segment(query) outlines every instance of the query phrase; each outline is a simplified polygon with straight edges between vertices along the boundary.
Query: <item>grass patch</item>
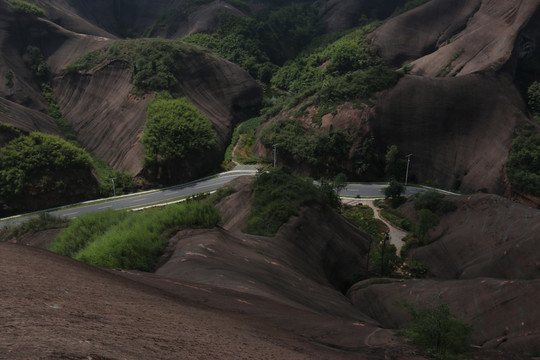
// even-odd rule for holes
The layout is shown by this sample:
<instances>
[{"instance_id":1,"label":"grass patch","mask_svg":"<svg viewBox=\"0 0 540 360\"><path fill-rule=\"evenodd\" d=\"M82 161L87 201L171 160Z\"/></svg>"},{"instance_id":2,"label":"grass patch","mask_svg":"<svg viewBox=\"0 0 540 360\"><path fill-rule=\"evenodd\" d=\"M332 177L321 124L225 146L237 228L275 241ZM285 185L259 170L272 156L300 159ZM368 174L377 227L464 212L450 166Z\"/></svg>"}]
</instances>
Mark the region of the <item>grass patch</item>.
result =
<instances>
[{"instance_id":1,"label":"grass patch","mask_svg":"<svg viewBox=\"0 0 540 360\"><path fill-rule=\"evenodd\" d=\"M381 241L384 237L384 233L389 230L387 226L384 222L379 219L374 218L374 213L373 209L369 206L365 205L361 205L347 208L343 211L343 215L348 219L356 224L367 232L374 237L377 241Z\"/></svg>"},{"instance_id":2,"label":"grass patch","mask_svg":"<svg viewBox=\"0 0 540 360\"><path fill-rule=\"evenodd\" d=\"M412 231L412 223L404 214L397 210L390 207L386 207L388 208L381 209L380 215L393 225L406 231Z\"/></svg>"},{"instance_id":3,"label":"grass patch","mask_svg":"<svg viewBox=\"0 0 540 360\"><path fill-rule=\"evenodd\" d=\"M161 208L139 212L111 211L100 213L85 215L78 218L55 239L49 249L58 253L72 257L80 261L97 266L110 267L148 271L153 270L159 257L167 246L168 240L164 233L191 227L198 227L207 228L215 226L220 220L219 211L209 202L192 201L187 203L181 203Z\"/></svg>"}]
</instances>

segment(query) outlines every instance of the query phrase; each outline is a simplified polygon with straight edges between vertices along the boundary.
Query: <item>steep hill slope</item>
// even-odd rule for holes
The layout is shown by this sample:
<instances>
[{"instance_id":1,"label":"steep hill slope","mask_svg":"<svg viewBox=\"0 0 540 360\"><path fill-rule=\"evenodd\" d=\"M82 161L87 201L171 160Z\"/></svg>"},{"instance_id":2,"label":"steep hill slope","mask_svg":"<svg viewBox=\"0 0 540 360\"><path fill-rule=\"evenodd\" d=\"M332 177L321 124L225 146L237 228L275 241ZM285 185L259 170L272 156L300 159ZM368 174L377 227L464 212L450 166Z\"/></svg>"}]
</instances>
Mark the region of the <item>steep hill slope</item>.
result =
<instances>
[{"instance_id":1,"label":"steep hill slope","mask_svg":"<svg viewBox=\"0 0 540 360\"><path fill-rule=\"evenodd\" d=\"M538 33L538 1L471 1L452 4L446 1L433 0L418 8L386 22L371 35L373 44L385 60L399 67L407 60L415 77L406 77L394 88L381 96L372 124L378 139L384 139L383 146L395 144L406 153L413 153L412 171L421 180L467 192L481 190L501 194L508 191L504 169L512 139L526 127L539 127L530 121L530 115L513 80L519 65L524 59L538 59L538 51L534 46Z\"/></svg>"},{"instance_id":2,"label":"steep hill slope","mask_svg":"<svg viewBox=\"0 0 540 360\"><path fill-rule=\"evenodd\" d=\"M410 255L428 265L430 274L437 278L460 279L470 279L480 277L487 277L511 279L540 279L539 264L537 257L540 222L540 211L516 203L495 195L471 195L451 198L457 204L458 210L442 217L441 222L430 234L433 241L430 245L413 250ZM404 209L408 214L412 211ZM412 207L408 202L407 207Z\"/></svg>"}]
</instances>

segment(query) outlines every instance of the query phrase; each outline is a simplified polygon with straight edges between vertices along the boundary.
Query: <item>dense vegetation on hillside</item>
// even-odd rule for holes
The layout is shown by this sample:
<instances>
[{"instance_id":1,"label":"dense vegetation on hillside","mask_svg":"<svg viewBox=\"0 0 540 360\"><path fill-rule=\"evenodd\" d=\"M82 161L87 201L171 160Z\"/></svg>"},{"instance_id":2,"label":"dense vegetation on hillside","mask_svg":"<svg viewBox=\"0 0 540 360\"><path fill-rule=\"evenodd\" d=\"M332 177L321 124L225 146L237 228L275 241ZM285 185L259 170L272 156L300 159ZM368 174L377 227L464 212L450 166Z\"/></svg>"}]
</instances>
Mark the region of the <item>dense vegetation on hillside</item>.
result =
<instances>
[{"instance_id":1,"label":"dense vegetation on hillside","mask_svg":"<svg viewBox=\"0 0 540 360\"><path fill-rule=\"evenodd\" d=\"M270 171L259 173L253 184L253 195L251 200L252 210L247 220L244 231L251 234L269 236L274 236L280 226L286 222L292 215L298 215L301 206L313 204L324 204L335 206L339 204L339 200L333 186L330 182L325 182L320 186L316 186L312 180L300 178L293 174L290 169L278 167Z\"/></svg>"},{"instance_id":2,"label":"dense vegetation on hillside","mask_svg":"<svg viewBox=\"0 0 540 360\"><path fill-rule=\"evenodd\" d=\"M35 192L50 192L65 193L67 186L75 186L75 184L67 184L58 176L67 172L88 176L93 168L91 159L85 151L58 137L41 133L31 133L27 136L21 136L13 140L0 149L0 196L5 199L9 199L17 195L26 194L31 194Z\"/></svg>"},{"instance_id":3,"label":"dense vegetation on hillside","mask_svg":"<svg viewBox=\"0 0 540 360\"><path fill-rule=\"evenodd\" d=\"M295 3L271 9L258 14L256 18L247 18L232 14L222 14L219 19L218 31L212 35L200 33L187 36L182 40L205 47L222 57L236 63L245 69L255 78L265 83L269 82L274 71L287 60L293 58L308 44L317 36L322 34L323 28L314 5L303 3Z\"/></svg>"},{"instance_id":4,"label":"dense vegetation on hillside","mask_svg":"<svg viewBox=\"0 0 540 360\"><path fill-rule=\"evenodd\" d=\"M540 197L540 135L518 136L512 144L510 156L506 165L506 172L512 186L516 191Z\"/></svg>"},{"instance_id":5,"label":"dense vegetation on hillside","mask_svg":"<svg viewBox=\"0 0 540 360\"><path fill-rule=\"evenodd\" d=\"M17 13L25 15L40 17L45 17L46 15L45 11L41 8L35 5L23 0L8 0L9 4L13 7L13 10Z\"/></svg>"},{"instance_id":6,"label":"dense vegetation on hillside","mask_svg":"<svg viewBox=\"0 0 540 360\"><path fill-rule=\"evenodd\" d=\"M67 72L88 71L112 61L123 61L129 64L135 87L134 91L144 93L156 90L172 90L178 82L183 57L187 55L203 55L195 47L179 41L160 39L132 39L130 40L118 40L107 48L86 53L74 63L67 67Z\"/></svg>"}]
</instances>

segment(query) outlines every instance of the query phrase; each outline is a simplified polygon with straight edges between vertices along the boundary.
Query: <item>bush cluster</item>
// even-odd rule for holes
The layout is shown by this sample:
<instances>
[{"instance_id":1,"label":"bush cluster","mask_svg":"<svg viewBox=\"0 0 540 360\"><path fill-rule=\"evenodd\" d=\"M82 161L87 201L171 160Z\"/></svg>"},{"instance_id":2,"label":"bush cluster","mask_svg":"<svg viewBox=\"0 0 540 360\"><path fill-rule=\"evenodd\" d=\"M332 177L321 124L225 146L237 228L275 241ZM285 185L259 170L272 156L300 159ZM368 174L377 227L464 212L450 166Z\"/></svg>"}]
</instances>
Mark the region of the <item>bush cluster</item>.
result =
<instances>
[{"instance_id":1,"label":"bush cluster","mask_svg":"<svg viewBox=\"0 0 540 360\"><path fill-rule=\"evenodd\" d=\"M278 167L268 172L263 172L258 175L253 183L253 195L251 200L252 208L251 212L247 219L244 231L250 234L268 236L274 236L281 225L288 221L291 216L298 215L301 206L312 204L330 204L334 203L334 197L326 191L318 187L310 180L301 178L293 175L290 169Z\"/></svg>"},{"instance_id":2,"label":"bush cluster","mask_svg":"<svg viewBox=\"0 0 540 360\"><path fill-rule=\"evenodd\" d=\"M157 95L147 106L146 113L147 118L141 141L145 150L145 162L150 163L159 163L163 164L172 163L185 157L211 149L217 143L217 136L208 118L201 114L197 108L186 98L173 99L167 94L162 93Z\"/></svg>"},{"instance_id":3,"label":"bush cluster","mask_svg":"<svg viewBox=\"0 0 540 360\"><path fill-rule=\"evenodd\" d=\"M335 173L341 168L343 163L347 160L350 147L352 146L353 138L349 133L339 129L331 129L327 131L316 132L312 129L305 129L298 120L286 119L281 119L273 123L265 128L260 137L261 142L268 147L278 144L278 150L281 158L323 169L329 169Z\"/></svg>"},{"instance_id":4,"label":"bush cluster","mask_svg":"<svg viewBox=\"0 0 540 360\"><path fill-rule=\"evenodd\" d=\"M387 67L383 62L372 53L367 44L366 33L374 29L374 24L370 24L349 33L332 42L324 44L312 51L286 64L276 72L270 83L280 89L295 94L316 94L317 102L321 104L333 104L345 101L363 99L368 100L373 93L393 86L399 79L401 75Z\"/></svg>"},{"instance_id":5,"label":"bush cluster","mask_svg":"<svg viewBox=\"0 0 540 360\"><path fill-rule=\"evenodd\" d=\"M188 227L198 227L207 228L215 226L220 220L220 213L210 202L193 202L171 205L160 209L137 212L111 211L84 215L76 219L65 229L58 236L48 249L95 266L112 267L145 271L153 270L159 257L167 246L167 238L162 234L169 229L178 229Z\"/></svg>"},{"instance_id":6,"label":"bush cluster","mask_svg":"<svg viewBox=\"0 0 540 360\"><path fill-rule=\"evenodd\" d=\"M45 11L41 8L35 5L23 0L8 0L9 4L13 7L13 10L17 13L25 15L33 16L38 17L45 17L46 15Z\"/></svg>"},{"instance_id":7,"label":"bush cluster","mask_svg":"<svg viewBox=\"0 0 540 360\"><path fill-rule=\"evenodd\" d=\"M178 84L181 65L186 54L202 54L194 47L179 41L154 38L156 39L140 39L120 40L115 42L107 48L86 53L72 64L67 65L66 72L88 71L104 64L117 60L126 62L130 65L136 92L145 93L155 90L172 90Z\"/></svg>"},{"instance_id":8,"label":"bush cluster","mask_svg":"<svg viewBox=\"0 0 540 360\"><path fill-rule=\"evenodd\" d=\"M401 331L402 334L411 338L415 344L428 354L438 359L462 359L464 354L467 350L473 328L469 325L459 320L455 315L450 312L450 307L446 304L430 304L426 305L406 303L402 305L408 309L412 319L411 325L406 329Z\"/></svg>"}]
</instances>

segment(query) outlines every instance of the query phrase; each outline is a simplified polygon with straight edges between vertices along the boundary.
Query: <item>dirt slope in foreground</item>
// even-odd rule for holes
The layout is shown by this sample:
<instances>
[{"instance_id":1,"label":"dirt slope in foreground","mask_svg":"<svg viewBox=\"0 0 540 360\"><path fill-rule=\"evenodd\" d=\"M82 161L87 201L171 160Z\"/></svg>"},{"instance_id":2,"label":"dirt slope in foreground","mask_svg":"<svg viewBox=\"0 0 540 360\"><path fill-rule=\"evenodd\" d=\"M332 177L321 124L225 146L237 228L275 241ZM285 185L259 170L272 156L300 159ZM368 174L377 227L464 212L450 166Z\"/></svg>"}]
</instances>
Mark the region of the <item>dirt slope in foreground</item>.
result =
<instances>
[{"instance_id":1,"label":"dirt slope in foreground","mask_svg":"<svg viewBox=\"0 0 540 360\"><path fill-rule=\"evenodd\" d=\"M194 359L198 358L243 359L293 359L326 358L296 336L266 326L254 327L238 314L225 315L221 312L179 301L175 296L149 286L145 286L103 270L85 265L40 249L7 243L0 243L0 295L2 306L0 317L2 336L0 340L0 358L5 359L159 359Z\"/></svg>"}]
</instances>

